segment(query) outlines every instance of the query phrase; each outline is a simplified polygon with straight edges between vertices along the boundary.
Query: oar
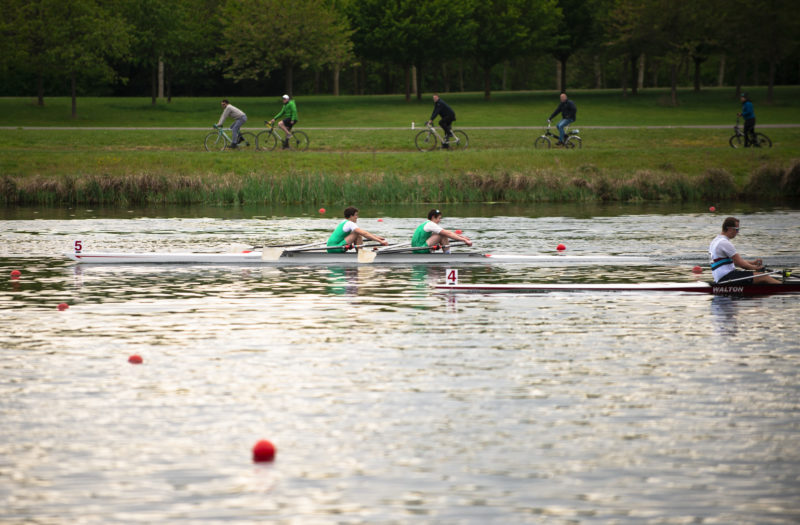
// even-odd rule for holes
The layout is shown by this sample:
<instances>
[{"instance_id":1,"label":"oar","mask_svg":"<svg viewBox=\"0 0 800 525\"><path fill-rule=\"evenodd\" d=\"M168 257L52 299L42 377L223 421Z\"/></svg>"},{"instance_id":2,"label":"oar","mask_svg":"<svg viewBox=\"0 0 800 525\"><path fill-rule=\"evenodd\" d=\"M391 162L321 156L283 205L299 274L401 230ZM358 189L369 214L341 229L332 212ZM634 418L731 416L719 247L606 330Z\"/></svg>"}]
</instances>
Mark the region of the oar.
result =
<instances>
[{"instance_id":1,"label":"oar","mask_svg":"<svg viewBox=\"0 0 800 525\"><path fill-rule=\"evenodd\" d=\"M262 250L262 260L275 261L279 259L284 252L291 252L312 250L325 248L326 244L318 242L304 245L274 246L265 246Z\"/></svg>"},{"instance_id":2,"label":"oar","mask_svg":"<svg viewBox=\"0 0 800 525\"><path fill-rule=\"evenodd\" d=\"M429 249L433 247L411 247L409 242L396 245L388 246L384 248L374 251L360 250L358 253L358 263L368 264L373 263L378 254L387 253L403 253ZM462 241L455 241L449 245L451 246L455 245L466 244ZM436 249L441 248L441 245L436 245Z\"/></svg>"},{"instance_id":3,"label":"oar","mask_svg":"<svg viewBox=\"0 0 800 525\"><path fill-rule=\"evenodd\" d=\"M720 285L726 285L737 282L747 280L753 279L754 277L758 277L768 275L782 274L787 270L771 270L764 268L765 272L759 273L752 276L741 277L739 278L727 280L720 283L714 283ZM791 271L788 272L791 274Z\"/></svg>"}]
</instances>

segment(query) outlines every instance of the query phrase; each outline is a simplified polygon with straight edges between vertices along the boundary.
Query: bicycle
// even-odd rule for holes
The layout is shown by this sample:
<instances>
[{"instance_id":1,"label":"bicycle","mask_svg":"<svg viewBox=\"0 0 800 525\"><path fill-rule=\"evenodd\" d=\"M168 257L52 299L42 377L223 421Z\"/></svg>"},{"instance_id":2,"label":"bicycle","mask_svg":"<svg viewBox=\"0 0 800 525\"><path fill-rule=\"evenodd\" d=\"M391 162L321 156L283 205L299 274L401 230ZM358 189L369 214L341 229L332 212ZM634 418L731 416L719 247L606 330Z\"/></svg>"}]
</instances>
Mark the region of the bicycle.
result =
<instances>
[{"instance_id":1,"label":"bicycle","mask_svg":"<svg viewBox=\"0 0 800 525\"><path fill-rule=\"evenodd\" d=\"M215 131L211 132L205 137L204 144L206 151L221 151L232 147L232 138L226 132L231 131L230 128L222 128L221 126L213 125ZM256 147L256 137L253 133L247 132L240 132L240 140L235 149L250 149Z\"/></svg>"},{"instance_id":2,"label":"bicycle","mask_svg":"<svg viewBox=\"0 0 800 525\"><path fill-rule=\"evenodd\" d=\"M426 128L418 133L415 138L415 145L421 152L431 151L437 148L441 143L442 147L446 144L451 149L463 150L468 147L469 141L467 134L461 130L451 130L452 135L444 140L437 130L432 124L426 123Z\"/></svg>"},{"instance_id":3,"label":"bicycle","mask_svg":"<svg viewBox=\"0 0 800 525\"><path fill-rule=\"evenodd\" d=\"M551 122L548 121L545 133L537 138L534 143L534 147L537 149L551 148L551 136L557 141L560 141L560 136L551 132ZM563 145L566 149L582 148L582 140L579 135L579 130L573 130L565 129L565 141Z\"/></svg>"},{"instance_id":4,"label":"bicycle","mask_svg":"<svg viewBox=\"0 0 800 525\"><path fill-rule=\"evenodd\" d=\"M738 148L745 147L745 136L739 125L740 119L737 115L736 123L734 127L734 135L729 138L729 143L732 148ZM772 141L765 135L761 133L755 133L755 142L751 142L750 146L757 147L761 147L772 148Z\"/></svg>"},{"instance_id":5,"label":"bicycle","mask_svg":"<svg viewBox=\"0 0 800 525\"><path fill-rule=\"evenodd\" d=\"M263 121L270 128L259 133L256 137L256 149L262 151L273 151L277 145L278 141L287 144L288 148L300 151L306 150L309 145L309 139L306 133L302 131L292 130L291 135L285 143L275 128L275 122Z\"/></svg>"}]
</instances>

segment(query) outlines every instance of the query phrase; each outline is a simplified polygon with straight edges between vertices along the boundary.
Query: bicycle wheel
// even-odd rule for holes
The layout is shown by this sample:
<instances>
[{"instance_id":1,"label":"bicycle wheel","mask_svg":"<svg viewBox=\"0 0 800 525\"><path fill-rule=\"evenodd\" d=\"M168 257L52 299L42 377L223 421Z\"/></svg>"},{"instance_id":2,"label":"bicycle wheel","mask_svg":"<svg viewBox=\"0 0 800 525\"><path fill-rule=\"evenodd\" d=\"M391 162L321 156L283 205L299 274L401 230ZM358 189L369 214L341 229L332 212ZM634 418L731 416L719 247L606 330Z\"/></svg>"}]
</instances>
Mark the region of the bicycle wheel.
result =
<instances>
[{"instance_id":1,"label":"bicycle wheel","mask_svg":"<svg viewBox=\"0 0 800 525\"><path fill-rule=\"evenodd\" d=\"M548 149L551 147L551 143L549 139L545 136L541 136L536 139L534 143L534 147L537 149Z\"/></svg>"},{"instance_id":2,"label":"bicycle wheel","mask_svg":"<svg viewBox=\"0 0 800 525\"><path fill-rule=\"evenodd\" d=\"M744 147L744 137L743 135L735 134L729 139L729 143L732 148L740 148Z\"/></svg>"},{"instance_id":3,"label":"bicycle wheel","mask_svg":"<svg viewBox=\"0 0 800 525\"><path fill-rule=\"evenodd\" d=\"M756 146L764 148L771 148L772 144L771 140L765 135L761 133L756 133Z\"/></svg>"},{"instance_id":4,"label":"bicycle wheel","mask_svg":"<svg viewBox=\"0 0 800 525\"><path fill-rule=\"evenodd\" d=\"M211 132L205 137L204 144L206 151L221 151L225 149L227 141L222 133L216 132Z\"/></svg>"},{"instance_id":5,"label":"bicycle wheel","mask_svg":"<svg viewBox=\"0 0 800 525\"><path fill-rule=\"evenodd\" d=\"M435 150L439 142L433 132L427 130L423 130L418 133L415 138L415 144L418 149L423 152Z\"/></svg>"},{"instance_id":6,"label":"bicycle wheel","mask_svg":"<svg viewBox=\"0 0 800 525\"><path fill-rule=\"evenodd\" d=\"M451 149L462 150L466 149L469 144L469 140L467 135L464 131L458 130L454 130L453 133L456 138L450 138L448 143Z\"/></svg>"},{"instance_id":7,"label":"bicycle wheel","mask_svg":"<svg viewBox=\"0 0 800 525\"><path fill-rule=\"evenodd\" d=\"M576 148L581 149L582 145L582 139L577 136L571 136L566 139L565 145L564 143L565 148L570 149L574 149Z\"/></svg>"},{"instance_id":8,"label":"bicycle wheel","mask_svg":"<svg viewBox=\"0 0 800 525\"><path fill-rule=\"evenodd\" d=\"M252 133L248 132L244 132L240 135L243 140L237 144L237 149L242 150L249 150L251 151L257 149L257 141L256 136Z\"/></svg>"},{"instance_id":9,"label":"bicycle wheel","mask_svg":"<svg viewBox=\"0 0 800 525\"><path fill-rule=\"evenodd\" d=\"M304 132L300 131L292 131L292 137L288 141L289 147L290 149L299 151L303 151L307 149L309 145L309 138Z\"/></svg>"},{"instance_id":10,"label":"bicycle wheel","mask_svg":"<svg viewBox=\"0 0 800 525\"><path fill-rule=\"evenodd\" d=\"M259 133L256 137L256 149L262 151L271 151L275 149L277 142L276 135L271 130L267 130Z\"/></svg>"}]
</instances>

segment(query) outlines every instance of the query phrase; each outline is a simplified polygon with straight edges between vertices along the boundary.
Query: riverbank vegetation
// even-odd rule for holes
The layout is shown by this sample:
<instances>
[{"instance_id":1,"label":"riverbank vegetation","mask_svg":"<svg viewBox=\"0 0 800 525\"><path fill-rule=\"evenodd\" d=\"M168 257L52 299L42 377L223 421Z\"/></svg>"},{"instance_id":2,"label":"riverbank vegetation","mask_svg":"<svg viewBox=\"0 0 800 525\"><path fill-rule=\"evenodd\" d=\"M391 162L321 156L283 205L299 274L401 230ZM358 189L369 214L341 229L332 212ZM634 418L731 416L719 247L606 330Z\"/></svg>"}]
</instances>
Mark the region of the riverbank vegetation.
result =
<instances>
[{"instance_id":1,"label":"riverbank vegetation","mask_svg":"<svg viewBox=\"0 0 800 525\"><path fill-rule=\"evenodd\" d=\"M22 204L71 205L325 203L331 204L440 202L699 201L800 199L800 127L759 128L774 141L771 149L730 149L728 142L739 105L727 89L682 94L683 104L676 109L663 101L666 91L644 93L632 100L615 92L575 91L583 148L579 150L536 150L531 146L558 101L553 93L533 92L499 94L489 103L478 93L446 96L460 116L455 125L468 131L471 145L467 151L417 152L411 122L422 123L430 114L431 102L407 104L400 96L352 97L305 97L298 102L302 127L312 138L307 152L204 151L201 141L221 111L217 99L182 99L152 108L144 99L88 98L80 129L66 129L49 105L69 104L69 99L55 99L43 109L29 99L0 99L0 126L31 126L24 129L0 129L0 199L5 205ZM775 104L757 104L758 123L787 124L800 121L800 87L777 89ZM239 104L251 115L245 128L258 133L260 123L277 109L277 100L253 98Z\"/></svg>"}]
</instances>

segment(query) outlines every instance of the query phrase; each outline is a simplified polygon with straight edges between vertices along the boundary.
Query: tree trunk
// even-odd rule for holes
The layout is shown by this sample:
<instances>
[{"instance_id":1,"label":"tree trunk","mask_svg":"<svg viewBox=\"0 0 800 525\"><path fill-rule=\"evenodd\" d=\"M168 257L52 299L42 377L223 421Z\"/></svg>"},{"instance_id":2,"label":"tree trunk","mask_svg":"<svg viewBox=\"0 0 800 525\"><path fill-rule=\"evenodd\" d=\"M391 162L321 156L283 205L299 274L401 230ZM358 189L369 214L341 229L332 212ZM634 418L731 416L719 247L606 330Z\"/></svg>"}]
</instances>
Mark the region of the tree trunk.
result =
<instances>
[{"instance_id":1,"label":"tree trunk","mask_svg":"<svg viewBox=\"0 0 800 525\"><path fill-rule=\"evenodd\" d=\"M558 58L556 61L556 73L555 71L556 91L560 93L563 91L562 74L561 75L562 67L562 63Z\"/></svg>"},{"instance_id":2,"label":"tree trunk","mask_svg":"<svg viewBox=\"0 0 800 525\"><path fill-rule=\"evenodd\" d=\"M158 64L158 98L163 99L165 95L165 64L163 59L159 59Z\"/></svg>"},{"instance_id":3,"label":"tree trunk","mask_svg":"<svg viewBox=\"0 0 800 525\"><path fill-rule=\"evenodd\" d=\"M742 91L742 86L744 82L745 74L745 68L742 60L741 59L736 62L736 98L738 99Z\"/></svg>"},{"instance_id":4,"label":"tree trunk","mask_svg":"<svg viewBox=\"0 0 800 525\"><path fill-rule=\"evenodd\" d=\"M341 66L338 64L334 64L333 69L333 96L340 96L340 78Z\"/></svg>"},{"instance_id":5,"label":"tree trunk","mask_svg":"<svg viewBox=\"0 0 800 525\"><path fill-rule=\"evenodd\" d=\"M43 78L43 74L40 70L37 74L37 106L44 106L44 91Z\"/></svg>"},{"instance_id":6,"label":"tree trunk","mask_svg":"<svg viewBox=\"0 0 800 525\"><path fill-rule=\"evenodd\" d=\"M726 54L721 54L718 75L718 81L717 83L718 87L723 87L724 83L725 72L726 62Z\"/></svg>"},{"instance_id":7,"label":"tree trunk","mask_svg":"<svg viewBox=\"0 0 800 525\"><path fill-rule=\"evenodd\" d=\"M491 100L491 66L488 67L484 67L484 96L485 100Z\"/></svg>"},{"instance_id":8,"label":"tree trunk","mask_svg":"<svg viewBox=\"0 0 800 525\"><path fill-rule=\"evenodd\" d=\"M291 98L293 95L292 93L293 89L293 65L287 64L285 67L285 91Z\"/></svg>"},{"instance_id":9,"label":"tree trunk","mask_svg":"<svg viewBox=\"0 0 800 525\"><path fill-rule=\"evenodd\" d=\"M694 58L694 92L701 92L701 65L704 59Z\"/></svg>"},{"instance_id":10,"label":"tree trunk","mask_svg":"<svg viewBox=\"0 0 800 525\"><path fill-rule=\"evenodd\" d=\"M77 118L77 103L76 99L77 97L76 78L76 74L74 70L70 72L71 94L71 116L73 119Z\"/></svg>"},{"instance_id":11,"label":"tree trunk","mask_svg":"<svg viewBox=\"0 0 800 525\"><path fill-rule=\"evenodd\" d=\"M774 81L776 69L776 59L774 55L771 55L769 62L768 80L767 103L771 104L773 103L774 87Z\"/></svg>"},{"instance_id":12,"label":"tree trunk","mask_svg":"<svg viewBox=\"0 0 800 525\"><path fill-rule=\"evenodd\" d=\"M155 106L157 102L158 88L158 61L152 65L151 70L151 105Z\"/></svg>"},{"instance_id":13,"label":"tree trunk","mask_svg":"<svg viewBox=\"0 0 800 525\"><path fill-rule=\"evenodd\" d=\"M621 84L622 89L623 97L627 97L628 93L627 94L628 84L628 69L629 55L626 54L623 59L622 69L621 74L621 80L622 86Z\"/></svg>"},{"instance_id":14,"label":"tree trunk","mask_svg":"<svg viewBox=\"0 0 800 525\"><path fill-rule=\"evenodd\" d=\"M459 58L458 68L459 84L459 88L460 92L464 92L465 89L464 84L464 75L463 60Z\"/></svg>"},{"instance_id":15,"label":"tree trunk","mask_svg":"<svg viewBox=\"0 0 800 525\"><path fill-rule=\"evenodd\" d=\"M411 97L411 66L407 66L404 68L405 72L405 101L410 103Z\"/></svg>"},{"instance_id":16,"label":"tree trunk","mask_svg":"<svg viewBox=\"0 0 800 525\"><path fill-rule=\"evenodd\" d=\"M645 61L646 59L644 51L639 55L638 66L638 74L637 85L638 89L644 89L645 65Z\"/></svg>"},{"instance_id":17,"label":"tree trunk","mask_svg":"<svg viewBox=\"0 0 800 525\"><path fill-rule=\"evenodd\" d=\"M630 61L631 71L630 69L631 77L631 92L633 96L638 96L638 56L632 53L630 57Z\"/></svg>"},{"instance_id":18,"label":"tree trunk","mask_svg":"<svg viewBox=\"0 0 800 525\"><path fill-rule=\"evenodd\" d=\"M671 101L673 107L677 107L678 103L677 96L677 90L678 68L678 63L674 62L671 65Z\"/></svg>"},{"instance_id":19,"label":"tree trunk","mask_svg":"<svg viewBox=\"0 0 800 525\"><path fill-rule=\"evenodd\" d=\"M594 66L595 86L596 89L603 89L603 71L601 62L599 56L595 55L593 61Z\"/></svg>"},{"instance_id":20,"label":"tree trunk","mask_svg":"<svg viewBox=\"0 0 800 525\"><path fill-rule=\"evenodd\" d=\"M423 91L422 87L422 79L424 72L423 68L420 66L415 66L414 70L415 72L415 77L416 81L415 84L415 88L416 96L417 100L421 100Z\"/></svg>"},{"instance_id":21,"label":"tree trunk","mask_svg":"<svg viewBox=\"0 0 800 525\"><path fill-rule=\"evenodd\" d=\"M566 76L567 72L567 58L560 59L560 92L566 92L567 88Z\"/></svg>"}]
</instances>

